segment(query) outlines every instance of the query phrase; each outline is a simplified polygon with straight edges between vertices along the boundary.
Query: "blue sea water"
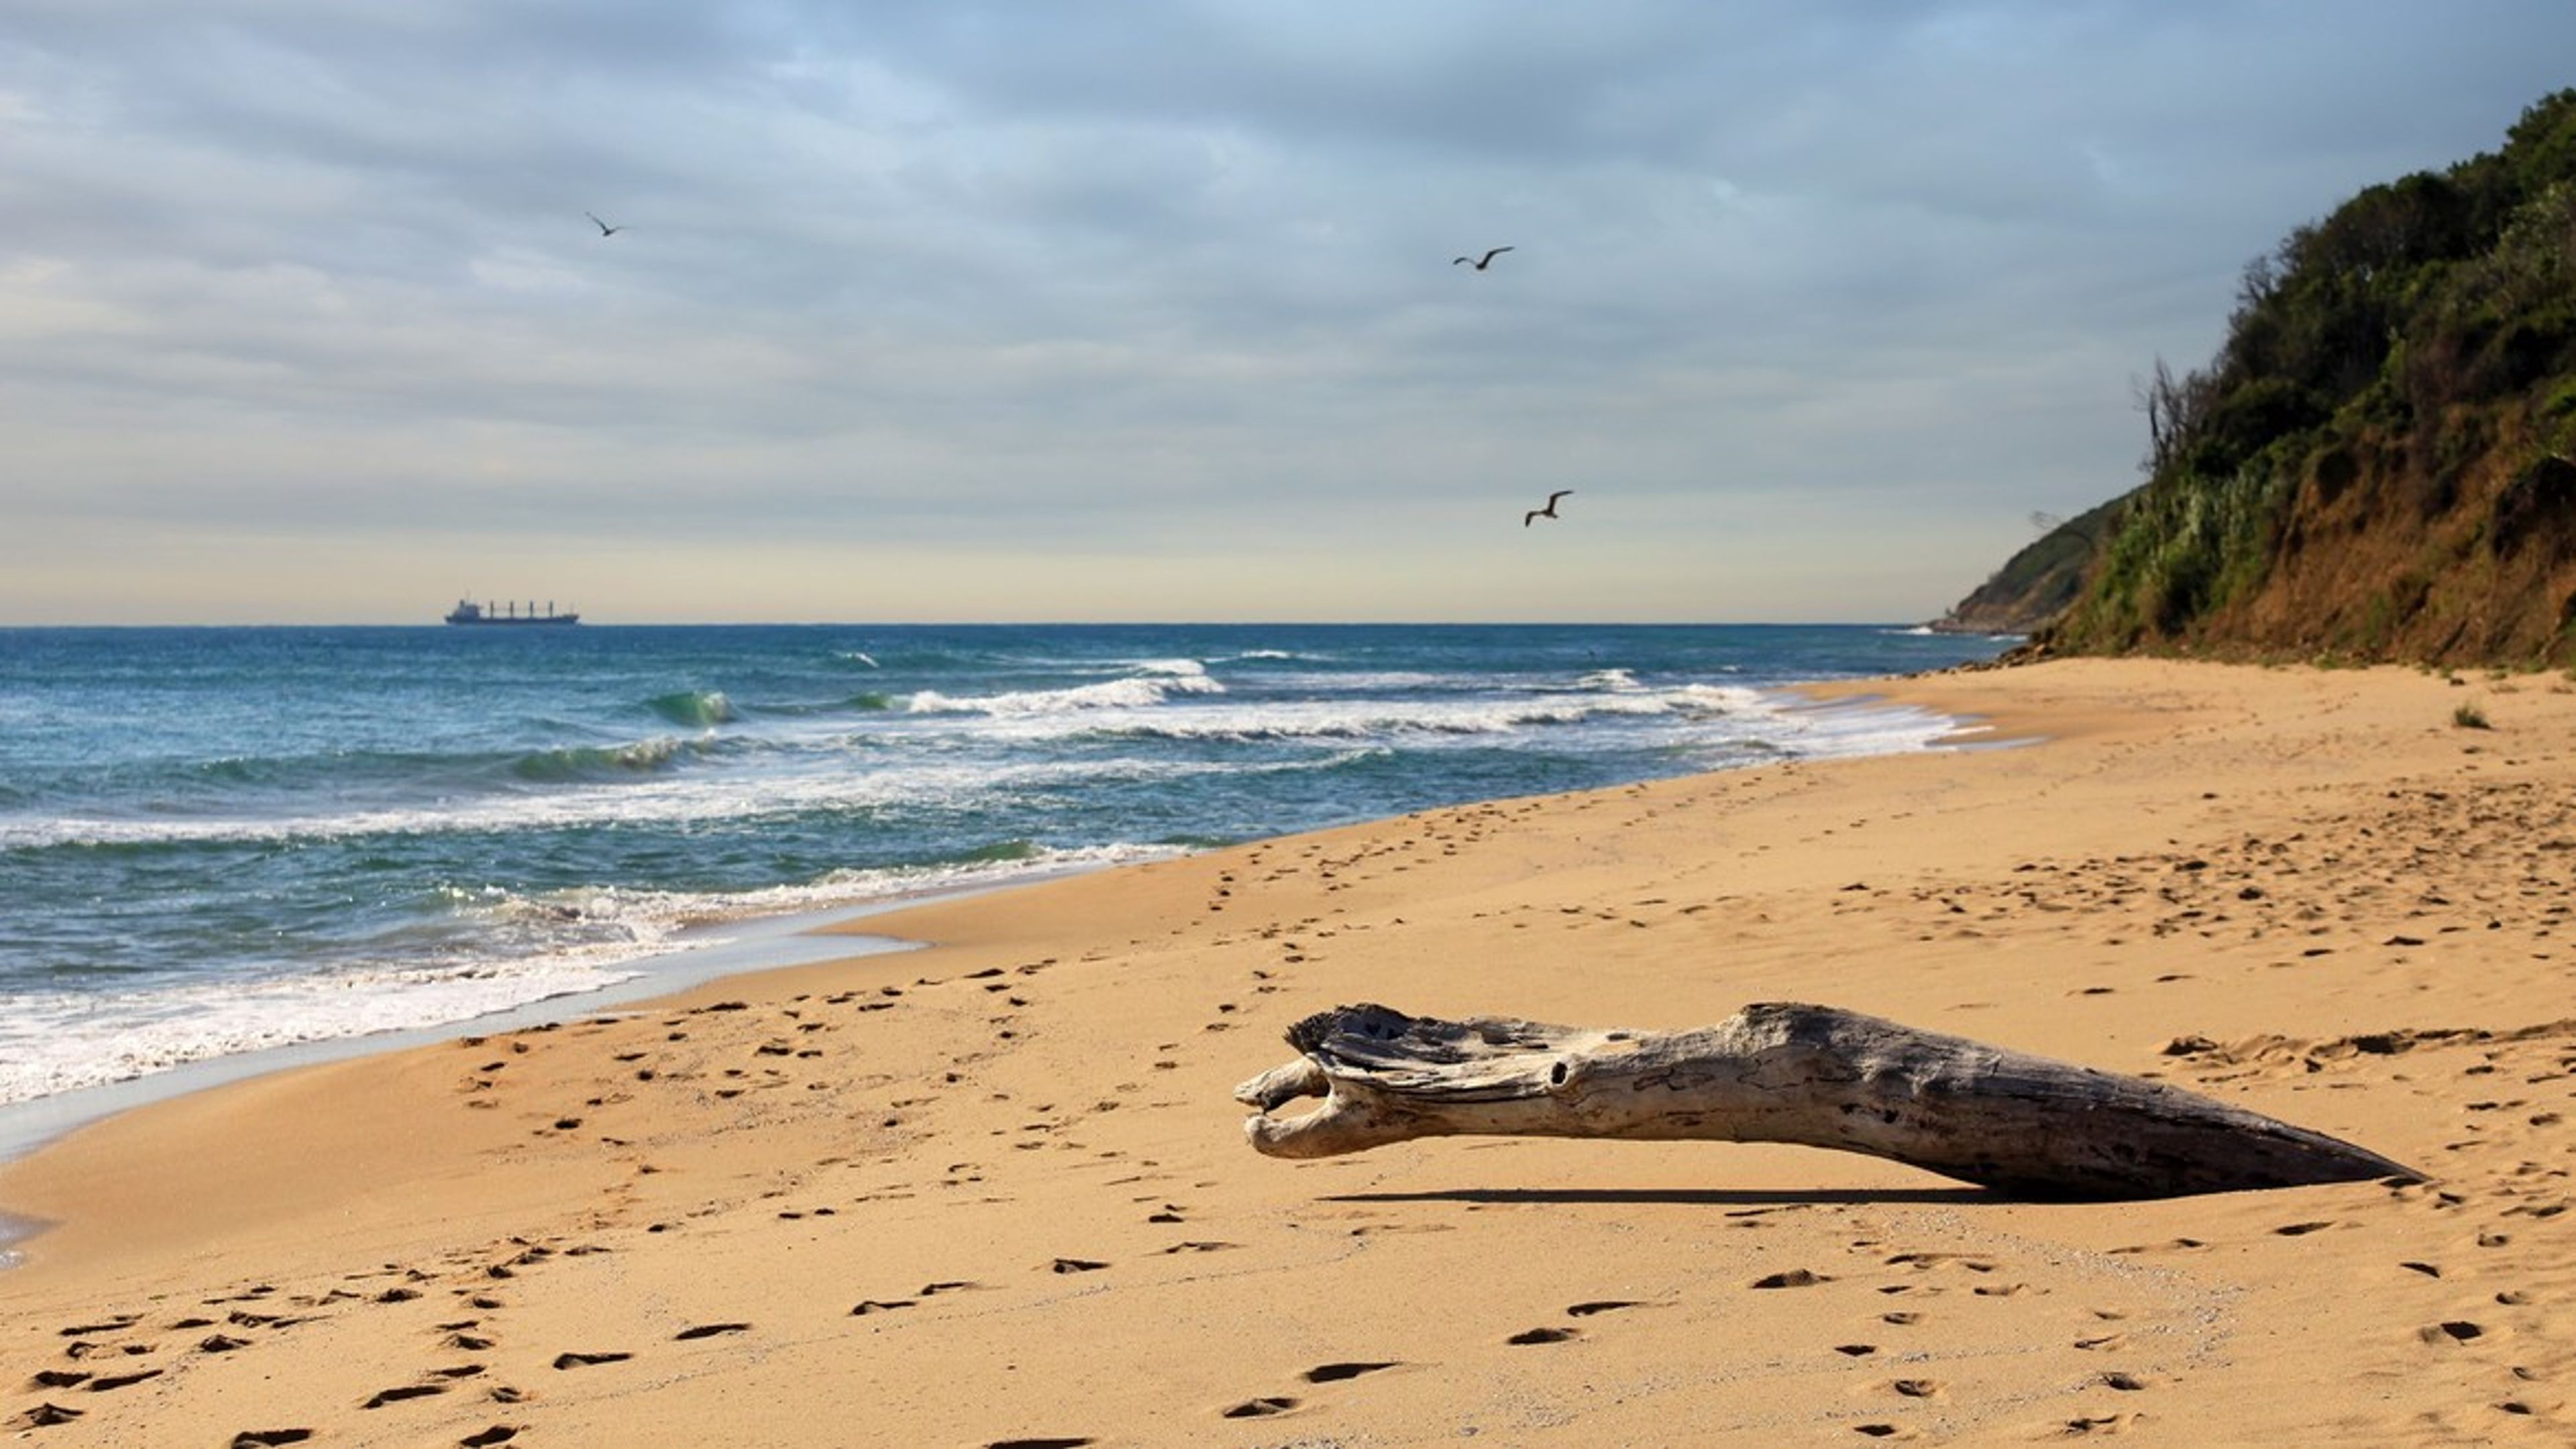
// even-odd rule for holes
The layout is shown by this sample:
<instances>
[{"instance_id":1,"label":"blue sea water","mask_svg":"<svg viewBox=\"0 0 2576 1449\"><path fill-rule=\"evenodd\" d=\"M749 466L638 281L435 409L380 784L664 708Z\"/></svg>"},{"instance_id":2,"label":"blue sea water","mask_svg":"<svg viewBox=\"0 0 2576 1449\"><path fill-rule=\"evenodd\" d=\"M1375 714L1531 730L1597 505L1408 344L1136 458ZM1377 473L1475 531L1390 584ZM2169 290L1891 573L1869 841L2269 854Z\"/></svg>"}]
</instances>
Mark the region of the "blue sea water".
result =
<instances>
[{"instance_id":1,"label":"blue sea water","mask_svg":"<svg viewBox=\"0 0 2576 1449\"><path fill-rule=\"evenodd\" d=\"M1994 655L2005 641L1861 626L1056 626L0 629L0 1105L283 1044L439 1025L633 978L648 957L724 941L729 923L1130 861L1435 806L1785 760L1927 748L1953 722L1902 708L1816 708L1778 693L1789 683L1894 674Z\"/></svg>"}]
</instances>

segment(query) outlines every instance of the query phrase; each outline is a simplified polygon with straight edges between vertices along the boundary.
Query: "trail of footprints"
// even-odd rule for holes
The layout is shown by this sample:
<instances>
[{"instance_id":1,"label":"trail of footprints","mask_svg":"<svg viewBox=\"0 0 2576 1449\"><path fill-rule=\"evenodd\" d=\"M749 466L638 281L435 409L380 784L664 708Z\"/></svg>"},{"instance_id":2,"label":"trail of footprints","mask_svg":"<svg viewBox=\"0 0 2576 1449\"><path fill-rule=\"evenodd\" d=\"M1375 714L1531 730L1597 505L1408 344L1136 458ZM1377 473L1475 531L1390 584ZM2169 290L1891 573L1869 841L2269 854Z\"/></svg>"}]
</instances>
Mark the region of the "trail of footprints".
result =
<instances>
[{"instance_id":1,"label":"trail of footprints","mask_svg":"<svg viewBox=\"0 0 2576 1449\"><path fill-rule=\"evenodd\" d=\"M2576 1022L2559 1021L2512 1030L2446 1029L2383 1032L2317 1042L2272 1037L2220 1046L2201 1037L2179 1040L2166 1049L2184 1073L2206 1084L2282 1074L2331 1087L2364 1071L2403 1080L2451 1075L2474 1094L2460 1108L2459 1134L2444 1146L2446 1176L2430 1181L2390 1180L2385 1191L2404 1208L2452 1220L2449 1250L2432 1257L2389 1258L2389 1282L2444 1289L2412 1335L2429 1353L2468 1355L2491 1393L2487 1409L2518 1418L2563 1415L2565 1399L2553 1390L2538 1398L2533 1389L2576 1355L2576 1345L2559 1342L2550 1315L2517 1312L2540 1298L2534 1284L2562 1285L2576 1270L2553 1223L2576 1206L2576 1137L2566 1129L2576 1110ZM2298 1220L2274 1226L2277 1236L2299 1237L2360 1226L2332 1220ZM2183 1238L2134 1252L2190 1252L2207 1246Z\"/></svg>"},{"instance_id":2,"label":"trail of footprints","mask_svg":"<svg viewBox=\"0 0 2576 1449\"><path fill-rule=\"evenodd\" d=\"M438 1359L409 1381L381 1386L357 1402L361 1412L398 1414L407 1404L471 1392L501 1407L530 1403L538 1394L494 1376L487 1355L500 1346L508 1303L502 1286L552 1261L610 1251L589 1243L562 1247L514 1238L494 1250L457 1256L437 1271L396 1265L350 1277L321 1294L288 1294L269 1283L207 1301L206 1310L157 1323L132 1312L87 1320L63 1328L65 1366L47 1366L30 1375L30 1388L54 1395L23 1410L6 1427L35 1430L77 1422L90 1410L57 1398L113 1391L169 1374L162 1334L206 1333L189 1352L227 1355L261 1346L285 1331L350 1310L431 1301L434 1292L460 1304L464 1316L437 1319L433 1326ZM848 1312L855 1318L909 1310L936 1298L988 1288L971 1280L928 1281L907 1295L860 1299ZM560 1349L546 1362L555 1374L591 1371L628 1363L644 1355L626 1346L590 1344ZM687 1325L669 1336L674 1343L695 1343L757 1332L751 1321L721 1320ZM242 1429L231 1442L237 1446L294 1444L314 1438L313 1427L288 1426ZM1311 1385L1331 1384L1400 1365L1356 1361L1319 1365L1303 1377ZM510 1443L526 1429L525 1424L495 1423L459 1441L473 1449ZM1104 1272L1114 1265L1096 1259L1057 1257L1037 1269L1058 1276ZM1162 1249L1168 1254L1217 1252L1233 1247L1230 1243L1190 1239ZM1259 1400L1236 1415L1286 1412L1297 1401L1284 1397ZM1160 1202L1148 1221L1166 1224L1184 1221L1181 1204ZM1014 1443L1088 1442L1064 1439L1001 1441ZM370 1280L397 1279L392 1286L370 1289Z\"/></svg>"},{"instance_id":3,"label":"trail of footprints","mask_svg":"<svg viewBox=\"0 0 2576 1449\"><path fill-rule=\"evenodd\" d=\"M1762 1273L1738 1284L1742 1291L1756 1294L1821 1289L1840 1283L1848 1290L1866 1287L1875 1297L1901 1299L1912 1307L1864 1308L1865 1335L1830 1345L1823 1351L1854 1362L1887 1362L1900 1367L1872 1386L1891 1405L1927 1405L1948 1398L1950 1385L1922 1371L1932 1357L1903 1343L1908 1331L1930 1322L1939 1298L1964 1286L1975 1298L2013 1298L2034 1290L2009 1275L2001 1258L1995 1254L1926 1250L1893 1250L1873 1236L1850 1241L1845 1253L1869 1261L1857 1269L1829 1272L1801 1266ZM1570 1322L1542 1324L1508 1336L1504 1343L1515 1348L1567 1344L1586 1336L1584 1320L1616 1312L1684 1305L1608 1298L1574 1304L1564 1311ZM2125 1393L2144 1392L2163 1384L2155 1372L2112 1367L2093 1373L2084 1385ZM1863 1417L1848 1426L1855 1435L1871 1439L1918 1438L1918 1429L1886 1417ZM2112 1354L2135 1347L2128 1333L2091 1331L2074 1335L2071 1346L2089 1353ZM2134 1422L2136 1413L2078 1415L2061 1422L2060 1432L2086 1435ZM1761 1218L1780 1213L1815 1210L1813 1205L1796 1204L1733 1211L1740 1227L1762 1227ZM2126 1319L2126 1310L2099 1306L2073 1310L2079 1322L2101 1325ZM2165 1251L2161 1244L2141 1251Z\"/></svg>"},{"instance_id":4,"label":"trail of footprints","mask_svg":"<svg viewBox=\"0 0 2576 1449\"><path fill-rule=\"evenodd\" d=\"M191 1358L253 1350L305 1324L326 1320L351 1307L408 1303L425 1296L414 1284L434 1281L440 1274L395 1268L350 1277L319 1294L286 1294L273 1284L260 1284L201 1302L200 1308L156 1324L139 1314L126 1313L63 1327L64 1359L79 1367L38 1369L29 1385L40 1390L106 1393L191 1368ZM367 1411L446 1393L487 1373L487 1365L469 1361L447 1363L425 1370L417 1380L373 1392L357 1406ZM315 1438L316 1430L302 1425L242 1428L227 1442L235 1449L298 1444ZM45 1399L7 1422L11 1428L36 1429L76 1422L91 1411ZM443 1324L445 1347L469 1352L490 1347L490 1341L468 1334L481 1320L469 1318ZM458 1440L469 1449L487 1449L516 1439L521 1426L496 1424ZM371 1293L349 1286L391 1273L404 1283ZM491 1401L507 1404L526 1397L515 1389L495 1385L487 1391ZM473 1295L476 1307L497 1309L499 1302L467 1286L453 1292ZM194 1340L174 1349L165 1344L162 1333ZM546 1251L522 1243L520 1257ZM138 1360L155 1362L153 1368L131 1368Z\"/></svg>"},{"instance_id":5,"label":"trail of footprints","mask_svg":"<svg viewBox=\"0 0 2576 1449\"><path fill-rule=\"evenodd\" d=\"M2376 815L2320 817L2314 838L2302 829L2274 838L2246 836L2198 848L2019 865L2012 883L1926 881L1907 890L1906 904L1924 913L1918 938L1982 936L1994 928L2029 929L2028 913L2057 917L2067 932L2108 928L2110 946L2138 938L2282 939L2298 949L2275 965L2306 965L2359 945L2412 950L2453 934L2505 932L2539 945L2576 920L2564 884L2571 841L2576 841L2576 806L2538 784L2497 782L2469 788L2390 788ZM2352 939L2370 921L2397 921L2395 933ZM1857 899L1848 909L1885 912L1887 901ZM1844 888L1860 896L1880 894L1864 881Z\"/></svg>"},{"instance_id":6,"label":"trail of footprints","mask_svg":"<svg viewBox=\"0 0 2576 1449\"><path fill-rule=\"evenodd\" d=\"M441 1272L395 1266L349 1277L321 1294L286 1294L270 1283L204 1301L202 1310L155 1323L142 1314L122 1313L65 1326L64 1366L41 1367L29 1377L29 1387L56 1396L107 1393L187 1369L182 1355L230 1354L259 1347L296 1328L356 1308L405 1304L426 1298L430 1284L461 1304L468 1315L434 1322L439 1361L409 1381L380 1387L356 1403L360 1411L390 1411L412 1402L471 1391L498 1407L528 1403L535 1393L495 1379L482 1356L500 1345L496 1321L509 1306L493 1286L547 1261L608 1251L585 1244L561 1249L513 1238L498 1251L464 1256ZM549 1366L559 1374L621 1364L640 1357L631 1349L585 1346L554 1353ZM75 1423L92 1410L47 1397L5 1422L9 1429L39 1429ZM236 1449L299 1444L316 1437L311 1426L242 1428L229 1442ZM672 1342L687 1343L751 1333L755 1325L740 1320L690 1324L671 1335ZM497 1422L456 1441L468 1449L486 1449L516 1440L526 1425ZM925 1284L919 1298L976 1286L959 1281ZM369 1293L351 1285L386 1276L399 1277L400 1284ZM164 1335L205 1335L184 1348L172 1349ZM911 1305L911 1298L892 1304L862 1304L856 1311Z\"/></svg>"},{"instance_id":7,"label":"trail of footprints","mask_svg":"<svg viewBox=\"0 0 2576 1449\"><path fill-rule=\"evenodd\" d=\"M133 1313L110 1315L64 1328L66 1363L39 1371L34 1386L57 1394L21 1413L11 1427L38 1428L75 1421L84 1411L60 1396L108 1392L166 1373L165 1334L197 1335L187 1353L217 1356L252 1349L321 1316L419 1302L461 1305L433 1321L438 1357L412 1380L377 1388L358 1406L366 1412L399 1415L406 1404L470 1392L501 1408L530 1402L535 1394L492 1373L488 1355L503 1337L507 1283L551 1263L605 1249L513 1239L430 1270L396 1265L348 1279L319 1295L291 1295L264 1283L204 1304L205 1311L154 1324ZM1893 1404L1940 1399L1946 1386L1916 1369L1904 1347L1883 1342L1883 1334L1921 1324L1941 1294L1963 1284L1979 1295L2008 1296L2023 1291L1991 1256L1933 1251L1893 1251L1865 1238L1846 1251L1874 1261L1859 1269L1780 1268L1740 1284L1750 1294L1848 1289L1862 1285L1907 1303L1873 1312L1877 1333L1836 1344L1827 1350L1851 1361L1890 1359L1903 1365L1882 1386ZM1313 1390L1416 1366L1394 1359L1353 1359L1315 1365L1290 1384L1215 1409L1224 1418L1265 1418L1294 1412L1310 1403ZM1604 1323L1664 1304L1605 1297L1570 1304L1561 1320L1505 1335L1501 1346L1514 1350L1574 1343ZM614 1343L562 1345L547 1362L553 1374L607 1371L646 1355L637 1347ZM943 1296L992 1289L971 1281L932 1281L904 1294L859 1299L848 1316L866 1318L912 1310ZM750 1321L722 1320L689 1324L669 1336L674 1343L695 1343L757 1333ZM1058 1277L1106 1272L1114 1265L1095 1259L1059 1256L1030 1270ZM295 1443L313 1432L296 1425L242 1429L236 1444ZM2148 1372L2107 1367L2098 1381L2106 1388L2139 1393L2158 1383ZM522 1424L498 1422L461 1443L503 1445L522 1433ZM2128 1345L2118 1332L2096 1332L2075 1345L2090 1352L2115 1353ZM1182 1205L1148 1199L1147 1221L1175 1225L1188 1216ZM1764 1215L1804 1210L1805 1206L1736 1210L1739 1226L1759 1226ZM1222 1251L1229 1243L1190 1241L1164 1249L1172 1253ZM2441 1326L2451 1340L2474 1339L2480 1331L2463 1321ZM995 1440L994 1445L1089 1442L1068 1438ZM1902 1428L1884 1419L1855 1427L1862 1434ZM2164 1243L2141 1252L2189 1251L2189 1245ZM2297 1223L2282 1231L2320 1231L2315 1224Z\"/></svg>"}]
</instances>

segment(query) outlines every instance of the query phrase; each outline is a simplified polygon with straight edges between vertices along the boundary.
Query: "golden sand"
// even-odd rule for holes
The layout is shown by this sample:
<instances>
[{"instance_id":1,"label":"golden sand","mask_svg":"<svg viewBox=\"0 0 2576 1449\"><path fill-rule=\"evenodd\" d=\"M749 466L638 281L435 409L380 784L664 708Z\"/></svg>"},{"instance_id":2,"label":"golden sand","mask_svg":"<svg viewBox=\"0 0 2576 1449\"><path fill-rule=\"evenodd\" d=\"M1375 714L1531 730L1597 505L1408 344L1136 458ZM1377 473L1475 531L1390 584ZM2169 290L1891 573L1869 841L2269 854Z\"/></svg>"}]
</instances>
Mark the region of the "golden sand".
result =
<instances>
[{"instance_id":1,"label":"golden sand","mask_svg":"<svg viewBox=\"0 0 2576 1449\"><path fill-rule=\"evenodd\" d=\"M1478 804L912 909L865 924L933 947L727 981L636 1011L301 1070L134 1111L0 1172L0 1208L57 1222L0 1283L0 1429L50 1445L1645 1445L2043 1442L2117 1432L2149 1445L2576 1442L2576 1225L2564 1217L2576 1124L2576 689L2563 680L2082 661L1871 685L2031 744L1726 773L1572 796ZM1295 1165L1251 1152L1231 1087L1287 1058L1283 1027L1338 1002L1601 1025L1691 1027L1775 999L1813 1000L2193 1088L2415 1163L2432 1178L2122 1204L2026 1204L1873 1159L1785 1147L1450 1139Z\"/></svg>"}]
</instances>

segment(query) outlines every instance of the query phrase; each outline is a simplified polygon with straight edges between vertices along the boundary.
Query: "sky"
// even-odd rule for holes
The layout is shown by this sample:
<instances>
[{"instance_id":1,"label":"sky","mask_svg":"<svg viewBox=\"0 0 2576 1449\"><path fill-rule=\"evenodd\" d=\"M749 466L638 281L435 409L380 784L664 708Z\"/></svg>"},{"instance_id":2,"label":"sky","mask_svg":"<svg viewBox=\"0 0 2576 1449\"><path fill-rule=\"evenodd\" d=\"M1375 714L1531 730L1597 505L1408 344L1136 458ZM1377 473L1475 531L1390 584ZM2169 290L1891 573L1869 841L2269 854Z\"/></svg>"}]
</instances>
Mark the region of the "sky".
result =
<instances>
[{"instance_id":1,"label":"sky","mask_svg":"<svg viewBox=\"0 0 2576 1449\"><path fill-rule=\"evenodd\" d=\"M600 623L802 621L1913 621L1939 615L2036 535L2035 515L2070 516L2134 486L2146 434L2133 389L2159 357L2192 368L2215 352L2243 265L2364 186L2496 149L2524 106L2576 80L2576 4L2549 0L870 0L12 0L0 10L0 623L432 623L459 598L552 602ZM1452 258L1510 245L1481 273ZM1558 519L1523 518L1561 488Z\"/></svg>"}]
</instances>

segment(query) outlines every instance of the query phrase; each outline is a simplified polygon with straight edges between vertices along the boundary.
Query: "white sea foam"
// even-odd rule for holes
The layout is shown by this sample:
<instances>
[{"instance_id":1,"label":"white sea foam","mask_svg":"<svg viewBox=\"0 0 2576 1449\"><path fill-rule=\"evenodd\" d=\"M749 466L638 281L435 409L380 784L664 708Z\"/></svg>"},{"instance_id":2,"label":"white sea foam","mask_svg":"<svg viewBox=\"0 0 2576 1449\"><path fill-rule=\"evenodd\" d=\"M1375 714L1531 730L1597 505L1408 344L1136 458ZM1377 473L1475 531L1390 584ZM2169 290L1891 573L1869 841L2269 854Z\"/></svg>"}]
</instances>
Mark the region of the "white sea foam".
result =
<instances>
[{"instance_id":1,"label":"white sea foam","mask_svg":"<svg viewBox=\"0 0 2576 1449\"><path fill-rule=\"evenodd\" d=\"M1805 757L1839 758L1927 749L1942 741L1980 732L1981 727L1963 724L1956 718L1906 706L1897 706L1873 701L1817 705L1799 703L1783 707L1778 714L1779 741L1786 752Z\"/></svg>"},{"instance_id":2,"label":"white sea foam","mask_svg":"<svg viewBox=\"0 0 2576 1449\"><path fill-rule=\"evenodd\" d=\"M594 889L555 893L513 906L551 914L570 908L588 919L612 920L632 927L640 940L667 941L675 931L714 924L812 912L887 899L981 889L1029 878L1162 859L1185 853L1181 847L1122 843L1070 849L1034 847L1006 858L873 869L838 869L809 882L719 893Z\"/></svg>"},{"instance_id":3,"label":"white sea foam","mask_svg":"<svg viewBox=\"0 0 2576 1449\"><path fill-rule=\"evenodd\" d=\"M599 990L636 974L568 954L507 964L286 977L262 982L212 981L142 991L98 994L40 993L13 996L7 1022L0 1025L0 1105L145 1076L195 1061L286 1045L453 1022L566 993Z\"/></svg>"},{"instance_id":4,"label":"white sea foam","mask_svg":"<svg viewBox=\"0 0 2576 1449\"><path fill-rule=\"evenodd\" d=\"M623 826L653 826L753 822L817 812L921 807L956 809L1024 797L1091 780L1181 778L1262 771L1271 765L1147 758L1026 760L1011 763L947 756L869 762L861 769L844 753L819 751L793 768L767 770L754 777L713 773L646 776L539 792L498 794L406 806L270 817L128 818L31 817L0 821L0 848L287 841ZM976 720L979 735L1073 735L1078 727ZM1276 761L1283 768L1308 769L1326 761Z\"/></svg>"},{"instance_id":5,"label":"white sea foam","mask_svg":"<svg viewBox=\"0 0 2576 1449\"><path fill-rule=\"evenodd\" d=\"M1225 688L1194 660L1142 662L1136 674L1097 683L1046 690L1012 692L983 696L951 696L927 689L912 696L906 708L915 714L972 713L1000 717L1024 717L1109 709L1151 707L1175 695L1226 693Z\"/></svg>"},{"instance_id":6,"label":"white sea foam","mask_svg":"<svg viewBox=\"0 0 2576 1449\"><path fill-rule=\"evenodd\" d=\"M1694 685L1665 689L1570 691L1541 695L1294 700L1249 704L1198 704L1187 710L1102 710L1081 718L1037 717L997 724L995 732L1021 741L1079 734L1235 741L1509 735L1529 728L1574 725L1595 719L1670 717L1699 721L1732 714L1764 719L1779 713L1758 691L1728 686Z\"/></svg>"},{"instance_id":7,"label":"white sea foam","mask_svg":"<svg viewBox=\"0 0 2576 1449\"><path fill-rule=\"evenodd\" d=\"M501 941L588 935L591 939L525 954L395 968L364 968L262 980L206 980L103 993L16 993L0 1026L0 1105L146 1076L197 1061L301 1043L442 1026L556 997L598 991L640 977L642 958L720 944L723 938L689 928L995 886L1052 874L1166 858L1183 853L1179 847L1119 844L1069 850L1035 849L1018 858L891 869L838 871L808 883L724 894L586 889L530 897L497 892L473 899L466 908L493 923Z\"/></svg>"}]
</instances>

